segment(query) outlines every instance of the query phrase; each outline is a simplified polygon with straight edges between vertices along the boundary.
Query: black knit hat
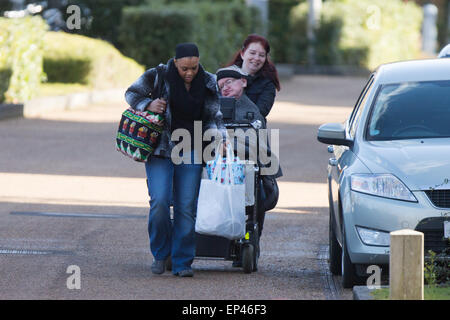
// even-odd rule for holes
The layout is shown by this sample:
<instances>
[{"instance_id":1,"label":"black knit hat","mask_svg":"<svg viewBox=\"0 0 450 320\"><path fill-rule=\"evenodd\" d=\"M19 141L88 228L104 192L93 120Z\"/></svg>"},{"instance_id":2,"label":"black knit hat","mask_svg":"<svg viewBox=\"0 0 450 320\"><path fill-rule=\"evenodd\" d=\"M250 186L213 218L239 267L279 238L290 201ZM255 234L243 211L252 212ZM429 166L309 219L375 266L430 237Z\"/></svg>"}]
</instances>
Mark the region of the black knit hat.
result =
<instances>
[{"instance_id":1,"label":"black knit hat","mask_svg":"<svg viewBox=\"0 0 450 320\"><path fill-rule=\"evenodd\" d=\"M220 79L227 78L233 78L237 79L246 78L249 75L244 72L238 67L236 65L232 65L232 66L224 68L217 70L216 75L217 77L216 81L219 81Z\"/></svg>"},{"instance_id":2,"label":"black knit hat","mask_svg":"<svg viewBox=\"0 0 450 320\"><path fill-rule=\"evenodd\" d=\"M181 43L176 46L176 52L175 59L179 59L185 57L199 57L199 51L197 45L193 43Z\"/></svg>"}]
</instances>

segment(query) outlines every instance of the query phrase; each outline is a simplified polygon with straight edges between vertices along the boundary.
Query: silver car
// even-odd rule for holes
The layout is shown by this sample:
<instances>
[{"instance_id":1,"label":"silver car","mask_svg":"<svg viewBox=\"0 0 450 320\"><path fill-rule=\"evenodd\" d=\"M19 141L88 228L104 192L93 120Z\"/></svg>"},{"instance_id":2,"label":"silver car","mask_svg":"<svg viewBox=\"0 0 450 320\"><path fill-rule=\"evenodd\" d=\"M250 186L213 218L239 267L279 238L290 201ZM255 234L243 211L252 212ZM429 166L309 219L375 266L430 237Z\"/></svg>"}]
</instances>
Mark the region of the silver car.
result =
<instances>
[{"instance_id":1,"label":"silver car","mask_svg":"<svg viewBox=\"0 0 450 320\"><path fill-rule=\"evenodd\" d=\"M380 66L370 77L346 123L330 123L320 126L317 137L320 142L329 144L328 151L334 155L329 159L328 172L330 219L329 228L330 269L333 274L342 274L343 287L350 288L362 277L366 276L369 265L379 265L385 272L389 268L390 232L401 229L413 229L423 232L425 236L425 253L429 250L439 253L449 248L450 226L450 59L431 59L393 63Z\"/></svg>"},{"instance_id":2,"label":"silver car","mask_svg":"<svg viewBox=\"0 0 450 320\"><path fill-rule=\"evenodd\" d=\"M438 58L450 58L450 44L449 44L445 46L440 52L438 56Z\"/></svg>"}]
</instances>

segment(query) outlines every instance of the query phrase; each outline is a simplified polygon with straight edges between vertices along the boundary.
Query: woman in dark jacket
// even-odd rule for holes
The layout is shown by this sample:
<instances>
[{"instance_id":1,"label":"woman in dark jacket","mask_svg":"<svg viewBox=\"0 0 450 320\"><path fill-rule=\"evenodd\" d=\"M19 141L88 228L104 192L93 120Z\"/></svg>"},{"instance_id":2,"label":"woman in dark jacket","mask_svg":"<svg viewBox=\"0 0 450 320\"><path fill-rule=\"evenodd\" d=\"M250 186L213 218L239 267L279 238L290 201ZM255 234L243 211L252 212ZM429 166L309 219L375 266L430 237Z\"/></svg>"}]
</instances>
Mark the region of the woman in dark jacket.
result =
<instances>
[{"instance_id":1,"label":"woman in dark jacket","mask_svg":"<svg viewBox=\"0 0 450 320\"><path fill-rule=\"evenodd\" d=\"M237 65L243 72L248 74L247 79L247 85L245 93L258 108L265 121L273 106L277 90L280 91L280 83L275 65L269 59L270 47L269 42L262 36L255 34L250 34L245 40L241 49L236 52L228 66ZM278 189L275 178L280 178L283 174L278 162L278 172L274 175L267 175L261 178L260 198L263 204L269 204L269 207L273 207L276 203L278 198ZM262 205L258 214L259 226L261 235L263 226L265 214L265 210L264 205Z\"/></svg>"},{"instance_id":2,"label":"woman in dark jacket","mask_svg":"<svg viewBox=\"0 0 450 320\"><path fill-rule=\"evenodd\" d=\"M258 107L262 115L266 118L271 110L276 96L276 91L281 89L277 71L274 64L270 60L269 56L270 50L270 46L267 40L263 37L255 34L250 34L245 40L242 47L233 57L228 66L235 65L239 67L245 72L249 74L247 88L245 93Z\"/></svg>"},{"instance_id":3,"label":"woman in dark jacket","mask_svg":"<svg viewBox=\"0 0 450 320\"><path fill-rule=\"evenodd\" d=\"M152 272L161 275L165 270L165 261L170 256L172 260L172 273L184 277L194 276L191 266L195 256L195 218L202 171L202 143L194 143L194 122L201 121L202 133L208 129L215 129L225 135L217 89L214 75L205 71L199 63L199 54L197 46L191 43L177 44L175 58L169 60L166 65L161 64L156 68L149 69L134 83L129 87L125 94L126 100L131 107L139 111L149 110L164 116L164 129L161 135L161 140L154 153L145 164L148 190L150 198L150 209L148 227L151 251L154 257ZM184 129L191 143L191 154L182 154L183 162L179 163L178 152L171 153L175 146L171 139L172 133L177 129ZM159 97L154 97L150 94L160 81L160 75L163 79ZM174 210L173 225L170 219L170 207L172 200ZM190 156L190 161L185 161L185 156Z\"/></svg>"}]
</instances>

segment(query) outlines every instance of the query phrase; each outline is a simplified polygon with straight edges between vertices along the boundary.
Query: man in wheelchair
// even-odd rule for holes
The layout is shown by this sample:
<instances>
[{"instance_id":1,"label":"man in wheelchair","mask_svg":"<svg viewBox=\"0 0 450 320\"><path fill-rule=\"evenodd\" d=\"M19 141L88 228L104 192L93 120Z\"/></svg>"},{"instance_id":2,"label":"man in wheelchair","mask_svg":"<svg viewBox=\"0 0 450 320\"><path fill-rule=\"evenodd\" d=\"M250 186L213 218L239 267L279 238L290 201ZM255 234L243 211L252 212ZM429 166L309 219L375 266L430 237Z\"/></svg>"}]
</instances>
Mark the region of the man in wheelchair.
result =
<instances>
[{"instance_id":1,"label":"man in wheelchair","mask_svg":"<svg viewBox=\"0 0 450 320\"><path fill-rule=\"evenodd\" d=\"M225 115L229 111L224 108L223 100L221 108L224 114L224 118L225 126L229 122L236 124L250 124L242 130L255 129L256 132L260 129L266 129L266 122L255 103L250 100L245 93L245 89L247 85L247 75L239 68L235 65L228 67L219 69L216 73L219 91L222 97L229 98L234 98L233 105L233 109L230 116ZM278 199L278 187L275 178L282 176L282 174L278 159L271 153L266 134L265 139L256 139L256 141L251 141L245 140L245 159L256 160L259 166L266 167L276 166L273 174L267 175L262 174L259 182L261 191L260 195L261 203L257 217L260 236L263 228L265 212L274 208ZM257 155L266 154L271 160L271 162L263 165ZM239 151L239 139L235 139L234 146L234 150L241 159ZM226 119L231 117L233 119Z\"/></svg>"},{"instance_id":2,"label":"man in wheelchair","mask_svg":"<svg viewBox=\"0 0 450 320\"><path fill-rule=\"evenodd\" d=\"M239 123L245 122L250 123L258 120L261 121L261 128L265 128L265 121L258 108L247 96L244 91L247 85L247 75L239 68L234 65L230 67L219 69L216 74L217 76L217 81L220 93L224 97L235 98L235 103L233 117L233 121Z\"/></svg>"}]
</instances>

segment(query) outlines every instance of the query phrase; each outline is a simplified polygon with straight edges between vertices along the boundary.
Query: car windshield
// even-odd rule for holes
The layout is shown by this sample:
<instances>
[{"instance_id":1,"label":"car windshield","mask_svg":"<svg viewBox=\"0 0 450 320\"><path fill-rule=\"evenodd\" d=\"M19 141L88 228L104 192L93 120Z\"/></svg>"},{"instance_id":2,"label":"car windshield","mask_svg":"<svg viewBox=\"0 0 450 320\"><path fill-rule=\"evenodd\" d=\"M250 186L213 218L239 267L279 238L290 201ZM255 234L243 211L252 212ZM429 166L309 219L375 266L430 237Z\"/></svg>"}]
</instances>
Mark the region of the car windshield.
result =
<instances>
[{"instance_id":1,"label":"car windshield","mask_svg":"<svg viewBox=\"0 0 450 320\"><path fill-rule=\"evenodd\" d=\"M397 84L384 85L378 94L374 105L371 111L369 123L367 129L367 140L391 140L406 139L450 137L450 80L445 81L410 82Z\"/></svg>"}]
</instances>

